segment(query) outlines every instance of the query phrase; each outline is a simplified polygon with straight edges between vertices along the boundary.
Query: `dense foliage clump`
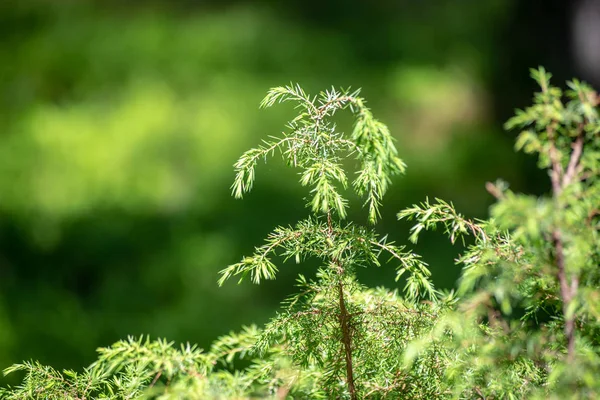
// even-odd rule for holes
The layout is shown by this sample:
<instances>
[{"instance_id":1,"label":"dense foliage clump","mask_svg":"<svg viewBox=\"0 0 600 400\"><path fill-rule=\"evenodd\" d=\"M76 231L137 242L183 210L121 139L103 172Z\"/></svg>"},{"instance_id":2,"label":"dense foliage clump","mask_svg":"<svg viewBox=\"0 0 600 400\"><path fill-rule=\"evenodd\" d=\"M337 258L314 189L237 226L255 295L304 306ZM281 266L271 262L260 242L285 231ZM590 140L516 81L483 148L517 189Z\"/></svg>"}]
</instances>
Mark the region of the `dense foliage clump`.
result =
<instances>
[{"instance_id":1,"label":"dense foliage clump","mask_svg":"<svg viewBox=\"0 0 600 400\"><path fill-rule=\"evenodd\" d=\"M298 292L285 301L280 312L262 328L252 326L218 339L207 352L188 345L178 349L168 342L130 339L101 350L98 360L83 372L59 371L33 362L12 366L5 372L26 371L22 385L2 391L5 399L110 399L153 398L159 399L318 398L376 399L497 398L595 398L600 396L600 247L600 124L597 117L600 98L590 87L574 79L566 92L550 85L550 75L542 68L531 72L541 88L530 106L507 122L507 129L521 128L516 148L538 155L539 167L548 171L553 191L547 196L537 197L511 192L503 181L485 186L497 200L488 220L468 220L444 200L427 201L399 212L398 218L414 221L410 239L416 243L422 230L442 228L453 243L460 239L468 248L457 261L463 268L456 293L442 293L433 287L427 265L413 252L388 240L370 228L346 220L349 202L345 194L350 187L363 199L371 225L380 218L379 207L393 176L405 171L387 127L375 119L358 92L330 90L311 97L296 85L271 89L261 105L266 108L285 101L296 104L299 115L288 124L288 132L244 153L235 165L234 196L241 197L253 187L257 163L278 152L290 166L299 169L300 183L310 189L308 204L312 215L292 226L276 228L255 252L223 270L219 285L236 276L256 283L275 278L281 262L303 263L310 258L320 263L314 279L298 275ZM390 263L404 284L403 292L367 288L357 280L355 269L377 267ZM338 111L350 111L356 120L351 134L341 132L332 119ZM351 178L348 165L358 166ZM250 366L239 367L241 359Z\"/></svg>"}]
</instances>

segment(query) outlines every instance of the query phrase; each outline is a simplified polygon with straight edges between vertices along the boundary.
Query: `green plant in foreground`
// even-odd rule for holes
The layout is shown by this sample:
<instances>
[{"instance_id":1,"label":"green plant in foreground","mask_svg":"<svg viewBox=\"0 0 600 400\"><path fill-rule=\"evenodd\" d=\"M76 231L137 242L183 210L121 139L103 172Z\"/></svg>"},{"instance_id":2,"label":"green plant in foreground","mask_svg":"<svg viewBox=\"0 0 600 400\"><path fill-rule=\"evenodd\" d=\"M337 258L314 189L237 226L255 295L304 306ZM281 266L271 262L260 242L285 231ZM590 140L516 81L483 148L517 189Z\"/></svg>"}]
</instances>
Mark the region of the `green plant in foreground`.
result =
<instances>
[{"instance_id":1,"label":"green plant in foreground","mask_svg":"<svg viewBox=\"0 0 600 400\"><path fill-rule=\"evenodd\" d=\"M398 157L392 138L386 126L375 119L356 92L330 90L312 98L297 85L272 89L261 104L268 107L278 102L295 102L300 114L288 124L289 133L266 142L258 148L246 151L235 165L237 173L233 187L234 196L240 197L252 187L256 162L278 150L290 166L300 168L300 184L310 187L312 216L293 227L278 227L254 254L222 271L221 284L230 277L240 275L240 280L249 275L254 283L275 277L277 269L271 257L277 254L287 260L291 259L298 263L309 257L317 258L321 264L315 281L309 282L301 275L298 283L302 291L285 303L283 312L267 325L257 341L256 350L260 354L275 345L283 343L285 352L294 364L321 368L320 389L326 397L347 397L354 399L397 392L400 386L404 386L408 394L411 385L420 383L417 377L395 376L400 368L403 345L429 327L437 310L413 306L420 297L436 298L427 267L418 256L387 241L372 230L344 220L348 203L341 191L350 185L359 196L364 196L370 222L374 224L379 216L379 206L393 175L404 171L404 164ZM398 277L406 273L406 302L385 291L371 292L357 282L354 271L359 267L379 266L382 256L397 262ZM354 130L349 136L339 132L331 119L339 110L350 110L355 116ZM354 159L359 168L350 184L343 164L347 158ZM388 354L387 360L381 360L381 354Z\"/></svg>"},{"instance_id":2,"label":"green plant in foreground","mask_svg":"<svg viewBox=\"0 0 600 400\"><path fill-rule=\"evenodd\" d=\"M488 191L498 199L491 209L491 218L486 221L467 221L443 201L418 205L401 212L398 217L416 220L411 240L416 241L420 231L442 225L453 241L459 236L471 234L476 241L458 261L464 267L457 292L461 299L456 308L437 321L431 337L452 337L456 354L446 374L457 397L478 398L598 398L600 394L600 273L600 179L600 125L597 108L600 98L590 87L576 80L569 82L566 93L550 85L550 74L542 68L531 72L541 89L535 96L533 105L518 113L506 123L507 129L521 128L515 148L537 154L539 167L548 171L552 187L551 196L537 197L514 193L503 183L487 185ZM414 350L428 348L425 336Z\"/></svg>"},{"instance_id":3,"label":"green plant in foreground","mask_svg":"<svg viewBox=\"0 0 600 400\"><path fill-rule=\"evenodd\" d=\"M573 80L565 93L549 84L550 75L540 68L531 72L541 88L531 107L519 112L507 124L507 129L521 128L516 148L539 155L539 167L549 171L552 196L535 197L511 192L502 181L486 187L497 199L489 219L472 221L459 214L449 202L428 200L400 212L397 217L416 221L409 238L415 243L423 230L442 227L452 242L461 240L469 246L457 262L463 266L456 294L443 294L433 289L426 264L417 255L388 241L373 230L345 220L349 203L344 194L350 186L365 202L370 224L378 221L380 204L393 176L405 171L386 126L375 119L358 92L330 90L311 98L298 86L273 88L262 103L263 108L287 101L295 104L299 115L288 124L288 132L244 153L235 165L234 195L239 198L253 187L256 163L278 152L290 166L299 169L300 183L309 187L311 216L293 226L276 228L253 254L223 270L219 285L234 277L258 283L275 278L281 261L300 263L311 257L321 264L313 280L298 275L299 292L286 300L281 311L261 329L252 326L218 339L206 353L188 345L176 349L171 343L132 338L101 350L97 361L81 373L59 371L33 362L12 366L4 372L26 371L20 386L1 390L1 399L244 399L253 398L344 399L443 399L600 398L600 253L600 124L598 120L599 96L586 85ZM395 262L398 279L405 279L404 292L366 288L355 279L356 268L380 266L387 259ZM332 119L337 111L350 111L356 120L351 134L340 133ZM237 359L248 360L249 367L236 369ZM347 165L357 165L357 172L350 179Z\"/></svg>"}]
</instances>

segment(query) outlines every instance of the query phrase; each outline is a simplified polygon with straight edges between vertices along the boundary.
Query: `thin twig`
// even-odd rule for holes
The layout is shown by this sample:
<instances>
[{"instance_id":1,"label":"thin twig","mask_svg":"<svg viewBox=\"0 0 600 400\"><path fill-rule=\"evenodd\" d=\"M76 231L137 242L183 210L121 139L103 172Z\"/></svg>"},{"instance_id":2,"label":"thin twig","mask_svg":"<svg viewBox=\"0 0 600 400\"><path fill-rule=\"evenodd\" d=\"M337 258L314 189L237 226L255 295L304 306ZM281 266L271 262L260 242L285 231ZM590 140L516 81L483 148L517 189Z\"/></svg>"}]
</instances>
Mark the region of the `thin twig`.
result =
<instances>
[{"instance_id":1,"label":"thin twig","mask_svg":"<svg viewBox=\"0 0 600 400\"><path fill-rule=\"evenodd\" d=\"M162 375L162 371L159 371L155 376L150 385L148 386L151 388L156 384L158 380L161 376Z\"/></svg>"},{"instance_id":2,"label":"thin twig","mask_svg":"<svg viewBox=\"0 0 600 400\"><path fill-rule=\"evenodd\" d=\"M558 269L558 278L560 286L560 291L563 303L563 311L565 322L564 332L568 343L567 349L568 359L569 363L573 360L575 347L574 317L568 315L571 302L578 286L578 277L573 277L570 286L569 283L565 268L564 251L561 233L557 228L552 233L553 244L555 248L555 258Z\"/></svg>"},{"instance_id":3,"label":"thin twig","mask_svg":"<svg viewBox=\"0 0 600 400\"><path fill-rule=\"evenodd\" d=\"M556 148L554 134L554 129L551 125L547 127L547 132L550 145L550 150L549 154L551 161L552 169L550 174L553 192L557 197L562 191L561 180L563 173L563 169L559 159L558 158L558 152Z\"/></svg>"},{"instance_id":4,"label":"thin twig","mask_svg":"<svg viewBox=\"0 0 600 400\"><path fill-rule=\"evenodd\" d=\"M556 265L558 270L557 275L560 287L560 292L563 304L563 313L565 320L564 332L567 340L567 362L573 362L575 350L575 317L569 314L570 307L578 289L579 283L579 278L575 273L571 277L567 276L562 233L559 228L555 227L552 232L552 240L555 252L555 257ZM583 124L579 124L578 135L572 146L573 150L570 157L566 172L563 174L562 166L557 157L553 133L553 129L549 126L548 131L550 143L550 155L552 166L552 171L551 176L555 206L558 210L562 207L559 200L560 195L566 186L570 185L575 177L578 165L583 151L584 139L582 134Z\"/></svg>"},{"instance_id":5,"label":"thin twig","mask_svg":"<svg viewBox=\"0 0 600 400\"><path fill-rule=\"evenodd\" d=\"M555 252L555 259L558 270L557 277L559 281L561 294L563 305L563 312L565 320L564 332L567 339L567 360L569 363L573 361L575 348L575 319L573 315L568 315L571 303L576 294L579 283L579 276L573 275L570 282L566 272L563 241L562 234L559 228L555 227L552 232L552 239ZM556 211L560 211L562 207L560 201L560 196L564 188L571 183L575 176L577 166L583 150L583 137L582 133L583 127L583 123L579 125L577 138L573 145L573 151L571 154L566 173L564 172L563 167L559 159L555 141L555 129L552 124L548 125L546 129L550 146L549 154L551 162L552 170L550 175L552 184L554 203ZM543 79L542 82L542 92L546 93L548 89Z\"/></svg>"},{"instance_id":6,"label":"thin twig","mask_svg":"<svg viewBox=\"0 0 600 400\"><path fill-rule=\"evenodd\" d=\"M579 132L577 138L573 144L573 149L565 175L563 176L562 185L564 187L570 184L575 176L576 170L580 160L582 154L584 142L584 138L581 133L582 125L580 125Z\"/></svg>"},{"instance_id":7,"label":"thin twig","mask_svg":"<svg viewBox=\"0 0 600 400\"><path fill-rule=\"evenodd\" d=\"M357 394L354 381L352 353L352 344L349 324L350 316L346 308L344 296L344 289L341 279L338 284L339 298L339 305L340 309L339 320L342 333L342 340L344 349L346 369L347 385L351 400L357 400Z\"/></svg>"}]
</instances>

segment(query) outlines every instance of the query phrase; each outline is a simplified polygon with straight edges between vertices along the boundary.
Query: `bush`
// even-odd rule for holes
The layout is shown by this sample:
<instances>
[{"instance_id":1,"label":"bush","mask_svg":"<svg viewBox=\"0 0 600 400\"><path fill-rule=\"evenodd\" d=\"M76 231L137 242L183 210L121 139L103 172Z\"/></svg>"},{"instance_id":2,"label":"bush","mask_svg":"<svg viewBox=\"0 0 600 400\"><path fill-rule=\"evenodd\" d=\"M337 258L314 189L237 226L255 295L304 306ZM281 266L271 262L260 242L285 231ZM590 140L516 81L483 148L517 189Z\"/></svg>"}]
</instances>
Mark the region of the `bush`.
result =
<instances>
[{"instance_id":1,"label":"bush","mask_svg":"<svg viewBox=\"0 0 600 400\"><path fill-rule=\"evenodd\" d=\"M243 398L344 398L353 399L511 398L597 398L600 394L600 269L600 126L597 107L600 99L592 89L577 80L570 82L565 93L549 84L550 74L541 68L531 73L542 89L535 95L532 106L515 114L505 127L522 129L515 147L528 153L538 153L538 166L548 171L552 186L551 195L539 197L513 193L502 180L485 186L497 200L487 220L468 220L444 200L426 201L400 212L397 217L414 221L410 239L416 243L422 230L442 228L454 244L457 240L469 246L458 262L463 268L456 293L436 291L429 278L429 270L419 256L376 233L373 228L346 221L349 187L364 200L370 225L378 222L380 204L393 176L404 172L405 166L399 157L387 127L375 119L358 92L330 90L312 98L297 85L271 89L261 105L266 108L281 102L294 102L299 115L288 124L288 132L244 153L235 165L234 196L240 198L253 187L257 162L279 152L287 164L300 170L300 184L310 188L308 203L312 216L292 226L276 228L253 254L221 271L220 286L234 276L257 283L277 277L278 264L290 260L299 265L311 257L321 265L312 279L298 275L298 293L285 300L281 311L262 328L252 326L218 339L206 353L188 344L178 349L166 341L131 338L99 351L99 359L81 373L57 370L32 362L14 365L4 372L26 371L22 385L2 390L2 399L20 399ZM377 267L392 262L404 287L402 294L384 288L368 289L356 279L356 269ZM350 111L356 120L351 135L340 133L332 119L338 111ZM358 165L350 183L348 165Z\"/></svg>"}]
</instances>

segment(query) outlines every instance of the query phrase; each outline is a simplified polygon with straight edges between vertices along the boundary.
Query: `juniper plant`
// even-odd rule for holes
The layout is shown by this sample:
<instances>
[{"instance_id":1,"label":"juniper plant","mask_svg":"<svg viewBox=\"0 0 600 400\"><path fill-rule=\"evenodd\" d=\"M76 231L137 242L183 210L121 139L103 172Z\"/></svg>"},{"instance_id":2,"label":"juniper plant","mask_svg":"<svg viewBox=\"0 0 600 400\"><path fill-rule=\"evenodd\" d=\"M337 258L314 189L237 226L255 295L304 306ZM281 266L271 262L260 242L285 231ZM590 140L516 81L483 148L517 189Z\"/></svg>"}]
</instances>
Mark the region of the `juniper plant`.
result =
<instances>
[{"instance_id":1,"label":"juniper plant","mask_svg":"<svg viewBox=\"0 0 600 400\"><path fill-rule=\"evenodd\" d=\"M235 165L237 174L232 188L235 196L239 198L253 187L256 162L278 151L289 165L300 169L300 184L310 187L312 216L293 227L278 227L268 238L264 245L257 248L255 254L223 270L219 283L223 284L228 278L239 275L241 280L248 275L255 284L264 279L274 279L277 269L271 258L278 252L285 260L292 259L299 263L308 257L318 258L322 264L318 271L316 282L308 284L301 276L303 292L288 301L284 313L269 324L259 342L260 352L283 339L289 341L286 349L298 365L305 365L314 362L326 368L328 394L337 397L347 394L350 399L363 398L367 390L365 383L373 371L369 357L360 354L368 348L357 347L357 342L372 334L380 335L382 339L390 333L383 328L375 333L370 325L382 309L369 310L351 300L352 294L364 290L356 280L355 272L357 267L379 266L383 254L395 260L398 266L397 277L407 272L406 295L411 303L424 296L434 299L435 295L426 264L416 255L376 234L373 230L345 221L348 202L342 191L348 186L348 175L344 166L345 159L352 158L359 167L351 184L357 194L364 197L370 223L374 224L379 217L379 207L393 175L404 172L405 166L398 156L392 137L386 126L375 119L358 92L329 90L311 98L299 85L272 88L261 104L264 108L283 102L294 102L300 114L288 124L289 132L265 142L261 146L245 152ZM332 117L340 110L349 110L356 118L352 134L347 135L337 129ZM341 381L345 381L346 393L336 391ZM314 342L316 332L320 333L319 342Z\"/></svg>"},{"instance_id":2,"label":"juniper plant","mask_svg":"<svg viewBox=\"0 0 600 400\"><path fill-rule=\"evenodd\" d=\"M252 326L218 339L206 353L188 344L176 350L171 343L131 338L101 350L97 361L82 372L58 371L31 361L8 368L5 372L26 371L21 385L0 391L1 399L233 399L252 398L443 399L600 398L600 237L600 123L598 119L599 96L585 84L573 80L565 93L549 84L550 75L540 68L531 72L542 90L534 96L534 105L518 112L505 127L523 129L517 138L517 148L538 155L539 166L549 171L552 195L537 197L514 193L501 180L486 187L497 199L488 220L470 220L455 210L452 204L438 199L421 203L400 212L397 217L416 221L409 239L416 243L422 231L441 226L453 242L461 241L469 246L458 262L463 268L456 293L438 293L431 284L426 264L415 254L386 240L371 228L345 221L349 203L344 195L348 185L364 198L371 225L378 221L380 204L393 176L405 171L387 128L375 119L358 92L329 90L311 98L298 85L272 89L261 105L266 107L282 102L294 102L299 115L288 124L288 132L244 153L235 166L237 172L232 191L239 198L253 187L257 162L279 152L291 167L299 168L300 184L309 187L311 216L293 226L276 228L252 255L221 271L220 285L234 276L257 283L275 278L279 264L290 260L301 263L311 256L321 263L313 281L298 275L299 292L286 300L281 311L263 328ZM356 280L356 268L378 266L386 259L396 262L398 279L405 275L404 295L383 288L368 289ZM355 116L354 130L349 136L339 131L332 120L337 111L348 110ZM233 363L240 358L248 360L251 366L237 371ZM348 184L347 165L358 165L354 179Z\"/></svg>"},{"instance_id":3,"label":"juniper plant","mask_svg":"<svg viewBox=\"0 0 600 400\"><path fill-rule=\"evenodd\" d=\"M600 125L597 108L600 98L589 86L576 80L567 83L569 89L565 93L550 84L550 74L540 68L531 72L541 89L535 96L531 107L518 111L506 124L507 129L521 128L515 148L538 156L539 167L548 171L551 184L551 195L538 197L514 193L502 182L486 184L488 191L497 198L488 221L471 221L458 214L451 205L440 200L424 203L402 211L397 216L416 221L411 238L415 242L421 231L442 225L452 241L470 234L476 240L458 261L463 267L458 292L461 298L456 311L447 314L437 322L433 335L446 337L452 333L456 358L447 374L458 398L598 398L600 394L600 302L600 179Z\"/></svg>"},{"instance_id":4,"label":"juniper plant","mask_svg":"<svg viewBox=\"0 0 600 400\"><path fill-rule=\"evenodd\" d=\"M442 347L429 349L415 362L419 367L410 372L402 369L402 352L407 343L430 329L444 307L436 302L417 304L418 300L436 297L426 264L415 254L377 234L371 229L346 221L348 202L345 193L349 185L364 201L372 225L380 218L379 208L393 176L404 172L405 166L397 154L393 139L385 125L376 120L357 91L331 89L313 97L306 94L298 84L270 89L261 106L267 107L284 102L293 102L299 115L287 124L288 132L244 153L235 165L236 175L232 188L233 196L240 198L253 187L257 163L279 151L289 166L299 169L301 185L310 187L311 216L293 226L276 228L254 254L221 271L220 285L235 275L241 281L247 276L255 284L275 278L278 268L275 263L282 259L301 263L311 256L322 264L313 281L299 275L300 293L289 298L280 313L261 330L251 326L240 334L232 334L219 339L206 354L188 346L178 351L169 343L129 340L101 350L99 359L81 375L66 370L63 374L35 363L18 364L5 372L25 370L27 376L20 387L2 392L5 399L15 399L25 395L31 398L134 398L140 396L167 398L295 397L300 398L386 398L425 399L443 396L441 380L445 358ZM405 274L405 298L384 289L367 289L356 280L356 268L379 266L383 259L395 260L397 267L397 280ZM350 135L339 131L333 119L337 111L350 111L356 120ZM243 371L232 371L232 362L237 358L249 359L252 365ZM349 184L347 164L357 165L357 171Z\"/></svg>"}]
</instances>

